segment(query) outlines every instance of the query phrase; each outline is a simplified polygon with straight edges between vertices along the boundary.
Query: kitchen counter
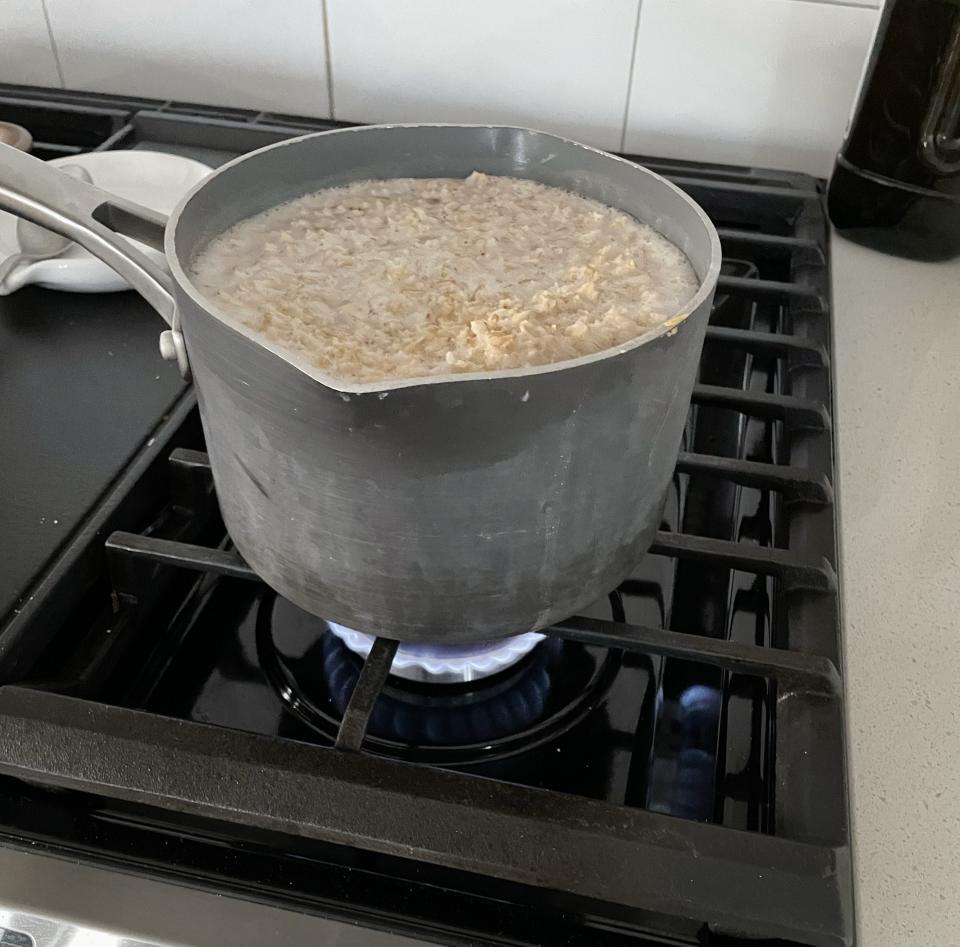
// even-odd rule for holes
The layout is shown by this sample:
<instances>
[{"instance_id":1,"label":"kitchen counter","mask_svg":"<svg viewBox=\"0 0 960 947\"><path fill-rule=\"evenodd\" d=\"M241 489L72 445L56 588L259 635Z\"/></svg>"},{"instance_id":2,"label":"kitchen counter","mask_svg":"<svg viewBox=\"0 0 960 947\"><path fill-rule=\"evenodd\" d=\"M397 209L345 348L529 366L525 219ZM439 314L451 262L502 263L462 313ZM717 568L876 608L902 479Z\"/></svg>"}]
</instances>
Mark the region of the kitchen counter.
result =
<instances>
[{"instance_id":1,"label":"kitchen counter","mask_svg":"<svg viewBox=\"0 0 960 947\"><path fill-rule=\"evenodd\" d=\"M899 947L910 944L960 946L960 553L960 262L927 265L884 256L833 236L835 366L847 700L859 946Z\"/></svg>"}]
</instances>

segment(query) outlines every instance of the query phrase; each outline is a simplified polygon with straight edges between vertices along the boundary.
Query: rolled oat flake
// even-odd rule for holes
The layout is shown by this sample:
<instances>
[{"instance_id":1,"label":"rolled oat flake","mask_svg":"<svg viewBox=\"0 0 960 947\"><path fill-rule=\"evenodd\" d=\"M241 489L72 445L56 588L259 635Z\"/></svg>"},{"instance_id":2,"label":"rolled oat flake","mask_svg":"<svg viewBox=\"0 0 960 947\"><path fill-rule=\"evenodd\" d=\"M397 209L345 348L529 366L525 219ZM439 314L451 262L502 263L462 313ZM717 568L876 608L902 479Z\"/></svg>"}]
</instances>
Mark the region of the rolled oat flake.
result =
<instances>
[{"instance_id":1,"label":"rolled oat flake","mask_svg":"<svg viewBox=\"0 0 960 947\"><path fill-rule=\"evenodd\" d=\"M309 194L246 219L211 241L193 261L193 280L218 310L332 376L358 383L544 365L599 352L636 338L679 313L696 292L699 281L683 252L651 227L618 210L569 192L530 181L476 173L464 179L439 178L372 180Z\"/></svg>"}]
</instances>

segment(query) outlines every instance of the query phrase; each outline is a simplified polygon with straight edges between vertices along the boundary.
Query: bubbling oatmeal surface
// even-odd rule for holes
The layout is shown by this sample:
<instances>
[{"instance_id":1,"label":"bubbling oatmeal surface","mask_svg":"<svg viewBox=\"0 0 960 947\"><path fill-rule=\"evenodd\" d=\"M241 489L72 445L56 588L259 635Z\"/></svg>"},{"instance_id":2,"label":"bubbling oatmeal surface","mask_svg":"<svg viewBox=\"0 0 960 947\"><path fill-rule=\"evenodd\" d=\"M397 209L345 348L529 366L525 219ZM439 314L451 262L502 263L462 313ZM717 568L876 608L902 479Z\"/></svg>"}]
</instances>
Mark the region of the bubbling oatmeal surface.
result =
<instances>
[{"instance_id":1,"label":"bubbling oatmeal surface","mask_svg":"<svg viewBox=\"0 0 960 947\"><path fill-rule=\"evenodd\" d=\"M543 365L595 353L632 340L681 312L700 284L684 252L649 226L622 212L563 190L524 180L475 173L464 179L441 178L373 180L313 193L246 219L211 241L193 261L193 282L221 311L332 376L360 383Z\"/></svg>"}]
</instances>

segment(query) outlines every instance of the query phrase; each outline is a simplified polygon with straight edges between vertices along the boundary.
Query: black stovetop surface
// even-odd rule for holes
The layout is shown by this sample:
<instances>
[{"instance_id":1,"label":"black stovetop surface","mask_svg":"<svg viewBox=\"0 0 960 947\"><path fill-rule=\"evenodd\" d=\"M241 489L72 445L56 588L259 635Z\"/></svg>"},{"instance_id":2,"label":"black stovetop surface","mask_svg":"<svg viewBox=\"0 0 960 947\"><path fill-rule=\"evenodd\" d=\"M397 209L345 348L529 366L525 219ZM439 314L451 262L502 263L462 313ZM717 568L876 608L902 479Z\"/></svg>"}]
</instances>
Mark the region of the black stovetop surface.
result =
<instances>
[{"instance_id":1,"label":"black stovetop surface","mask_svg":"<svg viewBox=\"0 0 960 947\"><path fill-rule=\"evenodd\" d=\"M843 740L832 457L828 248L821 183L803 175L649 160L698 199L721 229L724 266L683 448L656 544L623 586L559 628L517 665L485 681L450 686L379 680L323 624L267 590L232 552L217 510L192 393L155 351L160 320L132 293L80 296L29 288L0 301L0 524L7 539L0 552L0 773L0 841L31 845L431 938L498 942L653 943L851 943L852 913ZM333 122L0 86L0 117L31 127L44 158L99 147L166 149L215 164L260 145ZM339 727L351 696L362 723L352 734Z\"/></svg>"}]
</instances>

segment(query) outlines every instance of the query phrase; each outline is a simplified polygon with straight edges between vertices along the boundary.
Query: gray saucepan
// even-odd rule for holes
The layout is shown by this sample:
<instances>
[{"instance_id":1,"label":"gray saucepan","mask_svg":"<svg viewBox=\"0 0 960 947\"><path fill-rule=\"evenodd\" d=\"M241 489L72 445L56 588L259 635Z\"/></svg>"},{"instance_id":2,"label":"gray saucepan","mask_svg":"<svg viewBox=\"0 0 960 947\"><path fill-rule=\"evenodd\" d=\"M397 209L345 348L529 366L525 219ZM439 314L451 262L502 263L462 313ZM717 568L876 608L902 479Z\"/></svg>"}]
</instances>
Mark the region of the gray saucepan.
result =
<instances>
[{"instance_id":1,"label":"gray saucepan","mask_svg":"<svg viewBox=\"0 0 960 947\"><path fill-rule=\"evenodd\" d=\"M677 457L721 261L718 233L700 207L677 187L641 166L562 138L517 127L407 125L365 127L312 134L266 147L224 165L190 192L168 219L66 175L21 152L0 145L0 207L71 238L110 265L154 306L169 326L160 336L161 352L194 378L218 498L229 534L248 564L273 588L309 612L360 630L401 640L464 642L536 630L570 615L624 581L653 539ZM191 283L190 262L209 239L246 217L306 193L359 180L398 177L464 177L475 171L535 180L598 200L647 222L686 251L702 285L678 317L636 339L595 355L533 368L355 384L325 374L256 336L213 306ZM118 233L164 249L169 271L149 260Z\"/></svg>"}]
</instances>

